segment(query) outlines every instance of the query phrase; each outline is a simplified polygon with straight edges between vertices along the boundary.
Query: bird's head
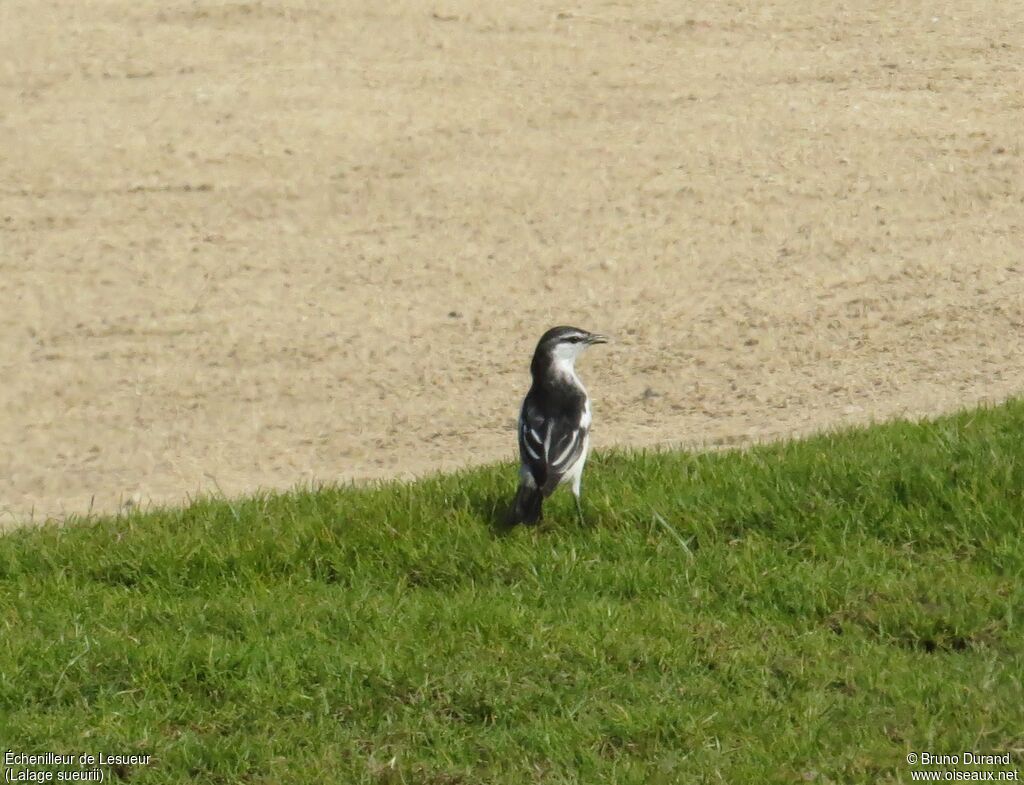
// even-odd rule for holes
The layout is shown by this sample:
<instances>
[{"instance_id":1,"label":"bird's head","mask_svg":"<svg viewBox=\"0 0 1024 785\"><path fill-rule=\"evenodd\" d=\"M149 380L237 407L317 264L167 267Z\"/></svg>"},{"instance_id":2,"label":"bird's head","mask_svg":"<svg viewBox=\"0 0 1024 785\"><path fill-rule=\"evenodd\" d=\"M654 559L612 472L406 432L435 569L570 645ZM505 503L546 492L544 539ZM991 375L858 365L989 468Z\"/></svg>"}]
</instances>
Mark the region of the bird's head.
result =
<instances>
[{"instance_id":1,"label":"bird's head","mask_svg":"<svg viewBox=\"0 0 1024 785\"><path fill-rule=\"evenodd\" d=\"M572 371L576 358L592 345L608 343L606 336L570 326L559 326L550 329L542 336L536 348L531 369L535 376L539 371L551 367L556 369Z\"/></svg>"}]
</instances>

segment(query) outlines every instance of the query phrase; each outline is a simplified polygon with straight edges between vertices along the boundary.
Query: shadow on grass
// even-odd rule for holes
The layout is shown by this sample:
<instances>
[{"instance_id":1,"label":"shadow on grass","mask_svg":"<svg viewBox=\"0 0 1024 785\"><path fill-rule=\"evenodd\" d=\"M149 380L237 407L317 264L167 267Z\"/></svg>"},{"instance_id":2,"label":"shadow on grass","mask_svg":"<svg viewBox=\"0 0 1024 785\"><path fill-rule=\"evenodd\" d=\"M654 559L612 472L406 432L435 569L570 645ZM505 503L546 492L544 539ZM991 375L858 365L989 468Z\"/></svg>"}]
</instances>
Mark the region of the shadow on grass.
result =
<instances>
[{"instance_id":1,"label":"shadow on grass","mask_svg":"<svg viewBox=\"0 0 1024 785\"><path fill-rule=\"evenodd\" d=\"M514 494L495 494L476 495L470 499L469 507L477 518L485 523L494 537L505 537L513 533L519 527L529 530L535 529L544 531L561 526L579 527L580 523L574 508L557 507L553 504L548 504L542 519L532 524L514 522L513 509ZM592 529L598 526L595 513L584 506L584 516L583 529Z\"/></svg>"},{"instance_id":2,"label":"shadow on grass","mask_svg":"<svg viewBox=\"0 0 1024 785\"><path fill-rule=\"evenodd\" d=\"M475 517L486 525L492 534L497 537L503 537L512 533L518 524L512 522L512 504L515 492L489 488L469 493L467 500L469 509Z\"/></svg>"},{"instance_id":3,"label":"shadow on grass","mask_svg":"<svg viewBox=\"0 0 1024 785\"><path fill-rule=\"evenodd\" d=\"M512 534L520 526L527 530L538 528L542 530L565 525L579 526L579 522L569 489L564 487L545 500L543 518L535 524L523 524L514 522L513 509L517 486L505 470L486 478L483 482L463 484L461 505L470 516L487 527L492 536L500 538ZM600 509L583 501L584 528L589 529L596 527L600 518Z\"/></svg>"}]
</instances>

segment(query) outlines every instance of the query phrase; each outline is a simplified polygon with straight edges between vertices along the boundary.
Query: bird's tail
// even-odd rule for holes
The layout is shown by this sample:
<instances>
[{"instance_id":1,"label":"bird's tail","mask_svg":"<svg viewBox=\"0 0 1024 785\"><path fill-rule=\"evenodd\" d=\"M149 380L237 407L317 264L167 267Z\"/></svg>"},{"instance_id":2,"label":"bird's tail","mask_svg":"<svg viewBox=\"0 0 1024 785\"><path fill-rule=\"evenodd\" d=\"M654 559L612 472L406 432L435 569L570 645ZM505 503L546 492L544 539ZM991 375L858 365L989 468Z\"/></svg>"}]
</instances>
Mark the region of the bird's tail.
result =
<instances>
[{"instance_id":1,"label":"bird's tail","mask_svg":"<svg viewBox=\"0 0 1024 785\"><path fill-rule=\"evenodd\" d=\"M515 524L519 523L534 524L542 519L543 492L534 485L526 483L520 483L510 515L510 523Z\"/></svg>"}]
</instances>

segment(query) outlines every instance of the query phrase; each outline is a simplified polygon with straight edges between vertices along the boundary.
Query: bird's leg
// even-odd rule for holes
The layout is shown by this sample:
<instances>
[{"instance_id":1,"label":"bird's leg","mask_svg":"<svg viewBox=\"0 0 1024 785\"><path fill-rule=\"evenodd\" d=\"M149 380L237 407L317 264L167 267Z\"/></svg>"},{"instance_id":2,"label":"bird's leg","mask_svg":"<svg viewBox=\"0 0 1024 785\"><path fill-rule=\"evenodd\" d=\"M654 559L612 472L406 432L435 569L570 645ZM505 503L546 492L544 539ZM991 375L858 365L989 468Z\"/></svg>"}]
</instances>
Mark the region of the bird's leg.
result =
<instances>
[{"instance_id":1,"label":"bird's leg","mask_svg":"<svg viewBox=\"0 0 1024 785\"><path fill-rule=\"evenodd\" d=\"M571 491L574 498L580 525L584 528L586 525L584 519L581 501L581 483L582 467L576 474L571 485Z\"/></svg>"}]
</instances>

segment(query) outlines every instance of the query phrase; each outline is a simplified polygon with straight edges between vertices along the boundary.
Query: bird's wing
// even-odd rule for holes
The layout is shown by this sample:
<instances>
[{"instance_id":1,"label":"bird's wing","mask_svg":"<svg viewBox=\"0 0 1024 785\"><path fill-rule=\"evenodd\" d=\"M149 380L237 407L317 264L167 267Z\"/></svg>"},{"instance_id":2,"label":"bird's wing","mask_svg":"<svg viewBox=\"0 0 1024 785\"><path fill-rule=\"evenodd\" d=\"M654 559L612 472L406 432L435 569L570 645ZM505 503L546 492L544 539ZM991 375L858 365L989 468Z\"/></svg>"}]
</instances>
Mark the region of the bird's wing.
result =
<instances>
[{"instance_id":1,"label":"bird's wing","mask_svg":"<svg viewBox=\"0 0 1024 785\"><path fill-rule=\"evenodd\" d=\"M575 464L585 448L588 425L585 417L547 416L528 401L523 404L519 425L519 443L521 460L529 469L537 485L546 496L552 493L568 470Z\"/></svg>"}]
</instances>

